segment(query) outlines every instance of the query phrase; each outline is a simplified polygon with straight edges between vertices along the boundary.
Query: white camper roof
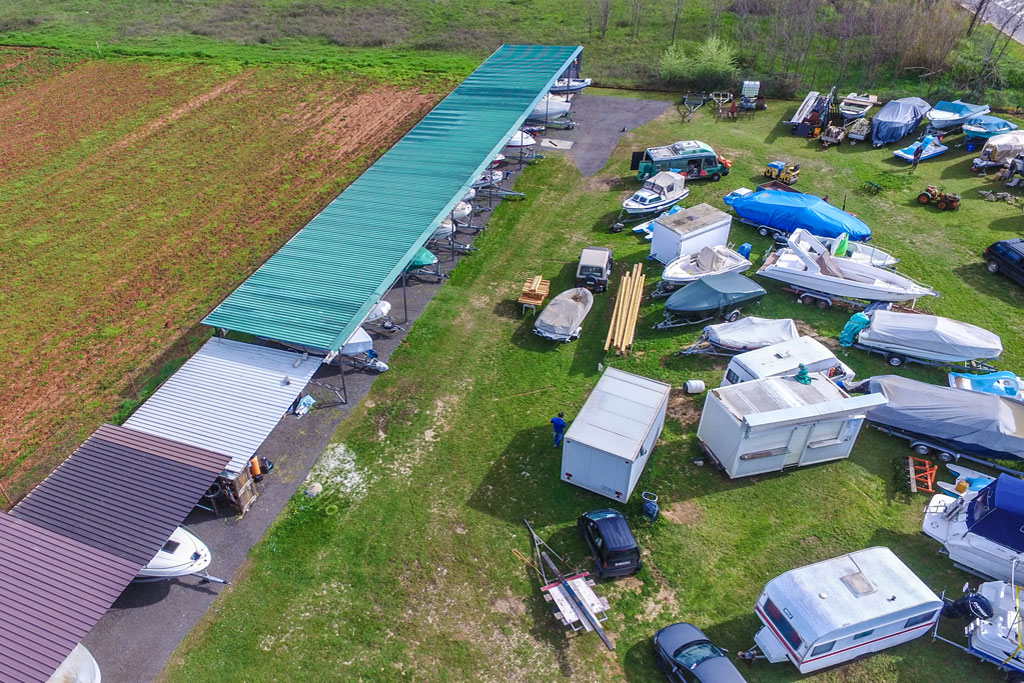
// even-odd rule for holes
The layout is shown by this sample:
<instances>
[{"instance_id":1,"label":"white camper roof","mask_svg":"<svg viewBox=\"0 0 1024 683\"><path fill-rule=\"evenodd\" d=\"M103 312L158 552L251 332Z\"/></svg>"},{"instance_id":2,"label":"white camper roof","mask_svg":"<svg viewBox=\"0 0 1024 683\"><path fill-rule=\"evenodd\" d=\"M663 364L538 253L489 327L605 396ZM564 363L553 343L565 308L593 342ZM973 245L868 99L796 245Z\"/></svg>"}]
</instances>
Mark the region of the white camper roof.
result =
<instances>
[{"instance_id":1,"label":"white camper roof","mask_svg":"<svg viewBox=\"0 0 1024 683\"><path fill-rule=\"evenodd\" d=\"M830 359L835 359L835 355L822 343L811 337L800 336L796 338L780 342L758 349L745 352L737 355L733 360L747 368L758 368L760 375L765 376L776 375L797 367L801 363L807 365Z\"/></svg>"},{"instance_id":2,"label":"white camper roof","mask_svg":"<svg viewBox=\"0 0 1024 683\"><path fill-rule=\"evenodd\" d=\"M869 394L853 397L828 379L824 372L809 373L813 381L809 384L801 384L792 376L770 377L722 387L711 391L714 395L737 421L744 422L751 428L766 426L775 427L789 423L801 423L822 418L856 413L886 402L873 397L881 394Z\"/></svg>"},{"instance_id":3,"label":"white camper roof","mask_svg":"<svg viewBox=\"0 0 1024 683\"><path fill-rule=\"evenodd\" d=\"M941 607L942 603L935 593L887 547L873 547L810 565L790 570L768 582L763 591L779 609L785 609L793 626L806 643L813 643L824 637L831 637L843 629L864 630L864 626L873 622L886 623L886 617L897 618L901 612Z\"/></svg>"},{"instance_id":4,"label":"white camper roof","mask_svg":"<svg viewBox=\"0 0 1024 683\"><path fill-rule=\"evenodd\" d=\"M731 215L705 203L704 203L669 214L664 214L656 218L654 228L660 226L682 236L689 236L707 229L719 226L722 222L731 223Z\"/></svg>"},{"instance_id":5,"label":"white camper roof","mask_svg":"<svg viewBox=\"0 0 1024 683\"><path fill-rule=\"evenodd\" d=\"M613 368L607 368L566 433L566 438L631 461L639 456L640 449L653 424L660 414L660 407L672 389L670 385Z\"/></svg>"}]
</instances>

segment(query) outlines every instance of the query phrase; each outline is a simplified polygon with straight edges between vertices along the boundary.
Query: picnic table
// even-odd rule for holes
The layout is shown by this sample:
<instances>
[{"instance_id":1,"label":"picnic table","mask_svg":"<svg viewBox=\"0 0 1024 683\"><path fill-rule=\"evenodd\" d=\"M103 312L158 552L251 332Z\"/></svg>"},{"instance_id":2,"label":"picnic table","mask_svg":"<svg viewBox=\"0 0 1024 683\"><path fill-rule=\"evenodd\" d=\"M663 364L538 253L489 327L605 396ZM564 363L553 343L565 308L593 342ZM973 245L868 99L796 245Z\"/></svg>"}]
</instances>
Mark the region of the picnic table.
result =
<instances>
[{"instance_id":1,"label":"picnic table","mask_svg":"<svg viewBox=\"0 0 1024 683\"><path fill-rule=\"evenodd\" d=\"M538 305L542 304L544 300L550 292L550 281L542 279L542 276L536 276L525 281L518 303L522 304L522 311L525 315L527 308L535 310Z\"/></svg>"}]
</instances>

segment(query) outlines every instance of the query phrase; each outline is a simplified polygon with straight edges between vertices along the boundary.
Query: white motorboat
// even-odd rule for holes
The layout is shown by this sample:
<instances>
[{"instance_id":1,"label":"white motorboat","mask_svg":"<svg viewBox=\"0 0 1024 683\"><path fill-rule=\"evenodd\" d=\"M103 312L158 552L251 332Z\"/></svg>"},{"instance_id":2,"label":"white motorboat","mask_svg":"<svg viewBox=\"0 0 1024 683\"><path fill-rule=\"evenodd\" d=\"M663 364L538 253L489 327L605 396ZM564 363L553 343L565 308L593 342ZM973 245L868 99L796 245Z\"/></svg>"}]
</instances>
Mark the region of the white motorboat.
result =
<instances>
[{"instance_id":1,"label":"white motorboat","mask_svg":"<svg viewBox=\"0 0 1024 683\"><path fill-rule=\"evenodd\" d=\"M1002 581L1011 581L1014 562L1024 561L1024 535L1020 530L1024 525L1024 480L1002 473L997 479L978 491L965 491L959 497L936 493L926 507L922 527L923 533L939 542L954 563L970 572ZM1016 577L1019 584L1024 577Z\"/></svg>"},{"instance_id":2,"label":"white motorboat","mask_svg":"<svg viewBox=\"0 0 1024 683\"><path fill-rule=\"evenodd\" d=\"M501 165L506 159L506 155L499 153L492 159L491 164L492 169Z\"/></svg>"},{"instance_id":3,"label":"white motorboat","mask_svg":"<svg viewBox=\"0 0 1024 683\"><path fill-rule=\"evenodd\" d=\"M454 221L462 221L471 215L472 211L472 205L466 201L461 201L452 209L450 216Z\"/></svg>"},{"instance_id":4,"label":"white motorboat","mask_svg":"<svg viewBox=\"0 0 1024 683\"><path fill-rule=\"evenodd\" d=\"M489 187L499 184L504 178L504 173L501 171L486 171L472 183L471 188L474 189Z\"/></svg>"},{"instance_id":5,"label":"white motorboat","mask_svg":"<svg viewBox=\"0 0 1024 683\"><path fill-rule=\"evenodd\" d=\"M225 580L210 576L206 571L212 560L212 555L207 545L197 536L179 525L168 540L149 563L141 569L135 579L139 582L154 581L192 575L208 580L227 584Z\"/></svg>"},{"instance_id":6,"label":"white motorboat","mask_svg":"<svg viewBox=\"0 0 1024 683\"><path fill-rule=\"evenodd\" d=\"M551 88L550 92L555 94L574 93L581 91L592 84L592 79L588 78L583 79L579 78L560 78L556 80L555 85Z\"/></svg>"},{"instance_id":7,"label":"white motorboat","mask_svg":"<svg viewBox=\"0 0 1024 683\"><path fill-rule=\"evenodd\" d=\"M530 147L536 145L536 139L528 133L524 131L519 131L513 135L505 145L505 148L511 150L518 150L521 148ZM504 156L500 154L497 156L502 156L504 160Z\"/></svg>"},{"instance_id":8,"label":"white motorboat","mask_svg":"<svg viewBox=\"0 0 1024 683\"><path fill-rule=\"evenodd\" d=\"M795 230L787 241L788 246L772 253L759 270L758 274L790 285L804 291L818 292L838 297L868 301L895 302L911 301L926 296L938 296L937 292L895 272L849 259L832 257L828 248L816 237L803 229Z\"/></svg>"},{"instance_id":9,"label":"white motorboat","mask_svg":"<svg viewBox=\"0 0 1024 683\"><path fill-rule=\"evenodd\" d=\"M899 263L899 259L880 249L863 242L855 242L848 240L845 235L835 238L817 236L818 240L829 249L829 253L835 258L848 258L857 262L881 268L891 268Z\"/></svg>"},{"instance_id":10,"label":"white motorboat","mask_svg":"<svg viewBox=\"0 0 1024 683\"><path fill-rule=\"evenodd\" d=\"M933 127L938 129L942 129L961 125L973 118L988 114L990 110L989 105L979 105L967 103L959 99L952 102L944 101L938 102L926 115Z\"/></svg>"},{"instance_id":11,"label":"white motorboat","mask_svg":"<svg viewBox=\"0 0 1024 683\"><path fill-rule=\"evenodd\" d=\"M1004 580L982 583L976 590L969 590L969 586L965 585L966 594L955 601L944 597L943 617L970 620L964 630L967 643L966 647L936 634L936 638L960 648L1009 672L1024 672L1024 620L1021 613L1022 595L1020 586ZM1021 680L1008 675L1006 681ZM1017 567L1018 572L1024 567Z\"/></svg>"},{"instance_id":12,"label":"white motorboat","mask_svg":"<svg viewBox=\"0 0 1024 683\"><path fill-rule=\"evenodd\" d=\"M623 211L631 215L639 215L657 212L667 209L671 206L689 195L689 189L685 185L685 177L681 174L669 171L664 171L656 174L645 181L643 188L624 200L622 206Z\"/></svg>"},{"instance_id":13,"label":"white motorboat","mask_svg":"<svg viewBox=\"0 0 1024 683\"><path fill-rule=\"evenodd\" d=\"M46 683L101 683L101 674L99 666L87 648L83 644L78 644L52 675L48 678Z\"/></svg>"},{"instance_id":14,"label":"white motorboat","mask_svg":"<svg viewBox=\"0 0 1024 683\"><path fill-rule=\"evenodd\" d=\"M541 99L528 116L528 120L537 121L551 121L565 116L570 113L571 106L571 102L562 96L558 96L547 94Z\"/></svg>"},{"instance_id":15,"label":"white motorboat","mask_svg":"<svg viewBox=\"0 0 1024 683\"><path fill-rule=\"evenodd\" d=\"M751 262L733 250L723 245L716 245L711 247L703 247L699 252L684 255L666 265L658 289L665 291L677 288L706 276L732 272L743 272L751 266Z\"/></svg>"},{"instance_id":16,"label":"white motorboat","mask_svg":"<svg viewBox=\"0 0 1024 683\"><path fill-rule=\"evenodd\" d=\"M433 234L431 240L442 240L452 236L456 231L456 225L450 216L446 216L441 222Z\"/></svg>"}]
</instances>

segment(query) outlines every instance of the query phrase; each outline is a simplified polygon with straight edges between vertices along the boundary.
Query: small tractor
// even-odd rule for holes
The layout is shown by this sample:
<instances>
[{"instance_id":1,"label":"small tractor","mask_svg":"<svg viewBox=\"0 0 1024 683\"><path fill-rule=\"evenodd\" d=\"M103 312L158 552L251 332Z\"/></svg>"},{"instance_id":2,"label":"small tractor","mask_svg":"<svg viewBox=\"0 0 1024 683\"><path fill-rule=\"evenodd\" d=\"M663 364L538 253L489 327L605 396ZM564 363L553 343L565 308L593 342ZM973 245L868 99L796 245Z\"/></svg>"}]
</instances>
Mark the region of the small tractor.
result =
<instances>
[{"instance_id":1,"label":"small tractor","mask_svg":"<svg viewBox=\"0 0 1024 683\"><path fill-rule=\"evenodd\" d=\"M953 194L942 191L933 185L930 185L918 195L918 202L923 205L933 203L941 210L955 210L959 209L962 197L958 194Z\"/></svg>"},{"instance_id":2,"label":"small tractor","mask_svg":"<svg viewBox=\"0 0 1024 683\"><path fill-rule=\"evenodd\" d=\"M796 183L799 177L800 165L787 163L782 161L774 161L767 164L764 170L764 176L771 179L780 181L788 185L792 185Z\"/></svg>"}]
</instances>

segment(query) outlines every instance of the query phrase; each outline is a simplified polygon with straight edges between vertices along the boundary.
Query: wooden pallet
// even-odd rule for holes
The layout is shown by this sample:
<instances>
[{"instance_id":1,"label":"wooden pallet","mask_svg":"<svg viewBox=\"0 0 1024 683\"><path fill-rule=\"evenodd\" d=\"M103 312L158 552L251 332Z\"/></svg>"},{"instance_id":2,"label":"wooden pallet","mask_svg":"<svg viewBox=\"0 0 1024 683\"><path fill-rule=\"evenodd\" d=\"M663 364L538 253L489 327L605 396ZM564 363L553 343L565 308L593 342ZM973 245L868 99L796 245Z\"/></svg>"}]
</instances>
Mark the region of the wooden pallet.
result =
<instances>
[{"instance_id":1,"label":"wooden pallet","mask_svg":"<svg viewBox=\"0 0 1024 683\"><path fill-rule=\"evenodd\" d=\"M542 276L535 276L525 282L520 295L518 299L518 303L522 304L524 314L527 308L534 309L538 306L541 305L550 292L550 281L542 279Z\"/></svg>"}]
</instances>

